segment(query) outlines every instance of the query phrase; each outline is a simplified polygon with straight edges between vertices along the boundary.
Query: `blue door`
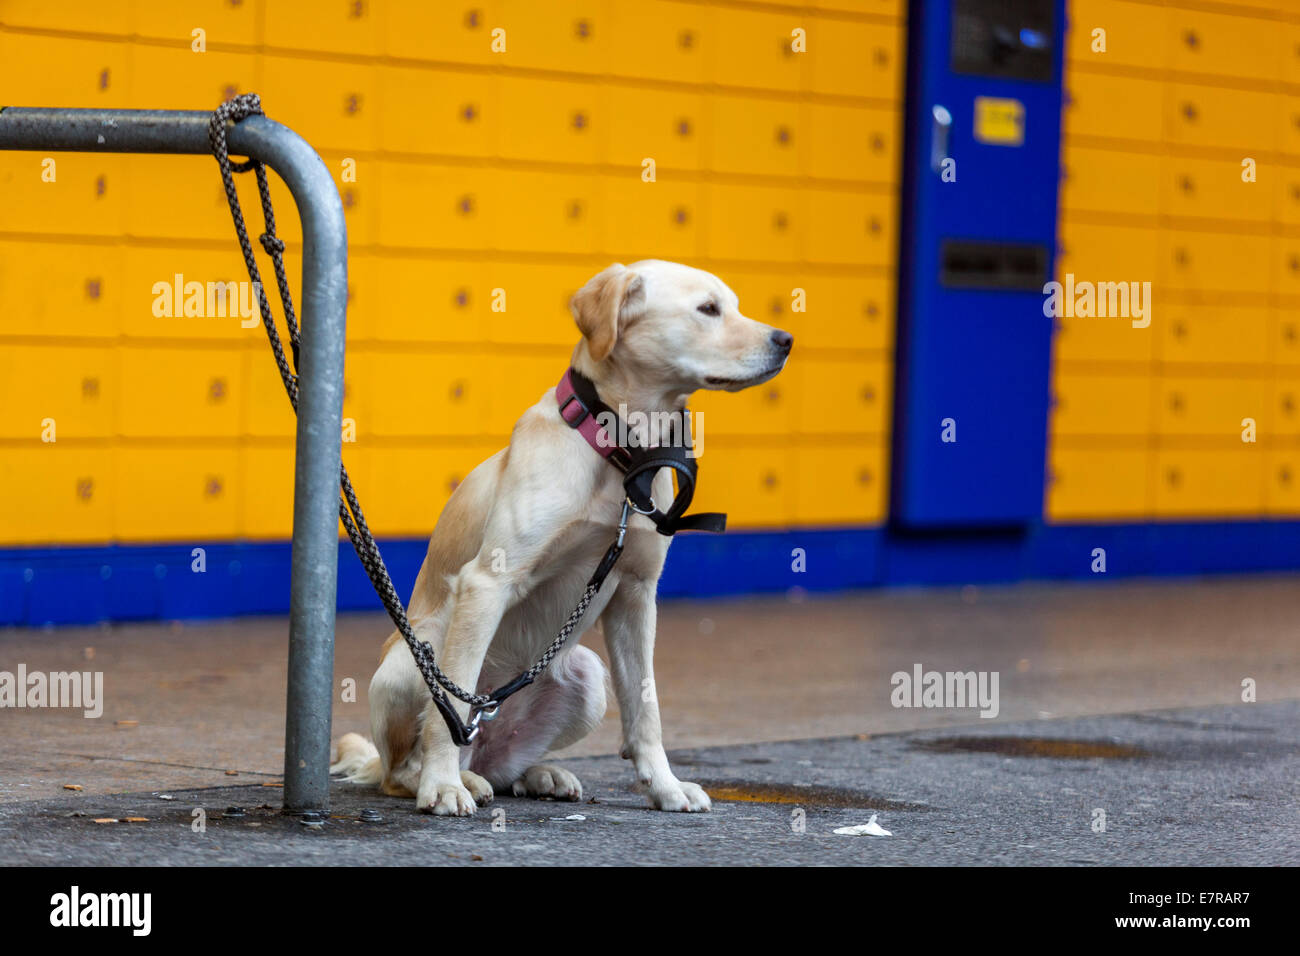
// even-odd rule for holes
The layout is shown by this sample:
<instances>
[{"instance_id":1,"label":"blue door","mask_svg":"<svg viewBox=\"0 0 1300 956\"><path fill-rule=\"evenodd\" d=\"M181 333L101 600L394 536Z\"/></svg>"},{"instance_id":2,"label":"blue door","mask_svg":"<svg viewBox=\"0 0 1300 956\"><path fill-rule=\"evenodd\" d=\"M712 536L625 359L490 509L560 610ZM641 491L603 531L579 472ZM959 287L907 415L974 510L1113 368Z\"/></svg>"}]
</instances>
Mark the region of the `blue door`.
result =
<instances>
[{"instance_id":1,"label":"blue door","mask_svg":"<svg viewBox=\"0 0 1300 956\"><path fill-rule=\"evenodd\" d=\"M1050 366L1051 319L1044 316L1044 284L1052 278L1057 218L1064 0L913 0L909 17L909 53L898 313L899 317L891 519L900 528L1007 527L1039 520L1042 514Z\"/></svg>"}]
</instances>

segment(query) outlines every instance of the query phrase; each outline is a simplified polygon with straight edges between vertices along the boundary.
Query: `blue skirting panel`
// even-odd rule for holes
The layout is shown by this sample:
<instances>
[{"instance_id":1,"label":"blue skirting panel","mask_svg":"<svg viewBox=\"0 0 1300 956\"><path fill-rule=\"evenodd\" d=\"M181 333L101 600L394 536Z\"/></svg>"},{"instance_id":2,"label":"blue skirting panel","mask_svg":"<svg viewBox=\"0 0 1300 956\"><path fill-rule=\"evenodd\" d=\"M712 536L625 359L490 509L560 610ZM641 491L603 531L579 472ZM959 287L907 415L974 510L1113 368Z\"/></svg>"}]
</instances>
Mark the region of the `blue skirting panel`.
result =
<instances>
[{"instance_id":1,"label":"blue skirting panel","mask_svg":"<svg viewBox=\"0 0 1300 956\"><path fill-rule=\"evenodd\" d=\"M662 597L702 597L805 590L822 592L890 585L949 585L1011 582L1038 579L1108 579L1121 577L1300 570L1300 522L1244 522L1217 523L1035 526L1021 533L902 534L883 528L822 529L716 535L683 534L674 542L660 589ZM257 614L282 614L288 611L290 552L288 543L248 542L203 544L203 571L196 570L195 546L124 546L0 550L0 625L40 626L108 621L226 617ZM339 605L344 610L381 608L348 542L340 542ZM409 595L427 546L424 538L381 541L382 550L400 594ZM1104 552L1105 574L1096 572L1100 552Z\"/></svg>"}]
</instances>

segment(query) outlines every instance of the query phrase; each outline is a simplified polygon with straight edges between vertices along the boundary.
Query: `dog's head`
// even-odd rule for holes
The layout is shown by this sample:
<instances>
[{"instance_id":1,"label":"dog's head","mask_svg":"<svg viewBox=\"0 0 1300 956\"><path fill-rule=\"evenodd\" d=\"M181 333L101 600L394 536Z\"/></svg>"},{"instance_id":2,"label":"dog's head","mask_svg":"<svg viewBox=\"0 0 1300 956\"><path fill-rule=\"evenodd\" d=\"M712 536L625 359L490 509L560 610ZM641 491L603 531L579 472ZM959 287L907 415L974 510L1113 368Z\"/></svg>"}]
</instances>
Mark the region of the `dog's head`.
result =
<instances>
[{"instance_id":1,"label":"dog's head","mask_svg":"<svg viewBox=\"0 0 1300 956\"><path fill-rule=\"evenodd\" d=\"M627 266L615 264L596 275L571 298L571 309L582 335L587 353L594 363L610 362L670 387L690 392L700 388L736 391L769 380L781 371L790 353L794 338L787 332L746 317L739 311L737 295L715 275L680 264L657 260L646 260Z\"/></svg>"}]
</instances>

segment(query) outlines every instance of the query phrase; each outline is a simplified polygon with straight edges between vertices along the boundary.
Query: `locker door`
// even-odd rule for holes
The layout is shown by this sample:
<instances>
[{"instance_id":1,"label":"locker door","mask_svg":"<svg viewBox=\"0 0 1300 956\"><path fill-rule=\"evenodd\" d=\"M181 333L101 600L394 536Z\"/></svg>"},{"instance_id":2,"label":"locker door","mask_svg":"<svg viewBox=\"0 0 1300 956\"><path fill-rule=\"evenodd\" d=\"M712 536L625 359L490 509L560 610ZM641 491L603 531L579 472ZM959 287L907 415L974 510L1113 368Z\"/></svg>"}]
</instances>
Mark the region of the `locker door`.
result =
<instances>
[{"instance_id":1,"label":"locker door","mask_svg":"<svg viewBox=\"0 0 1300 956\"><path fill-rule=\"evenodd\" d=\"M1064 0L1029 0L1015 5L985 0L925 0L911 4L903 200L892 518L896 525L913 528L1017 526L1042 515L1052 319L1044 316L1044 285L1052 278L1057 214Z\"/></svg>"}]
</instances>

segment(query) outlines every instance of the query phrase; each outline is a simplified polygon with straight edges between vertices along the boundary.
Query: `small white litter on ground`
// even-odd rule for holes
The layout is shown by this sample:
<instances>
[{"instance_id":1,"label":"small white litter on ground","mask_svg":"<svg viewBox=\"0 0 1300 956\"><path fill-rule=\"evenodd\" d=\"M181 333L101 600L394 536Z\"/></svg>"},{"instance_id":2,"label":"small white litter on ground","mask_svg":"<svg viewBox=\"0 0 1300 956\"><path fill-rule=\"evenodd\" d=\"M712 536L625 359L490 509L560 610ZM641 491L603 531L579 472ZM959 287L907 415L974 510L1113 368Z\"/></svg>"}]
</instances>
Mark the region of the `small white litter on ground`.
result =
<instances>
[{"instance_id":1,"label":"small white litter on ground","mask_svg":"<svg viewBox=\"0 0 1300 956\"><path fill-rule=\"evenodd\" d=\"M563 822L564 821L570 821L581 822L587 819L583 814L572 814L562 818L551 818L554 820Z\"/></svg>"},{"instance_id":2,"label":"small white litter on ground","mask_svg":"<svg viewBox=\"0 0 1300 956\"><path fill-rule=\"evenodd\" d=\"M837 828L833 832L839 835L849 835L858 836L862 835L883 836L892 836L892 832L884 829L877 822L877 814L873 813L867 824Z\"/></svg>"}]
</instances>

